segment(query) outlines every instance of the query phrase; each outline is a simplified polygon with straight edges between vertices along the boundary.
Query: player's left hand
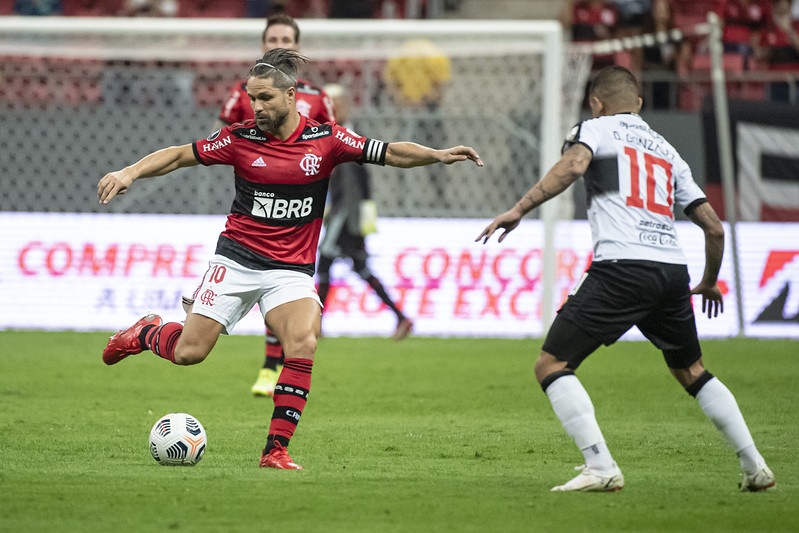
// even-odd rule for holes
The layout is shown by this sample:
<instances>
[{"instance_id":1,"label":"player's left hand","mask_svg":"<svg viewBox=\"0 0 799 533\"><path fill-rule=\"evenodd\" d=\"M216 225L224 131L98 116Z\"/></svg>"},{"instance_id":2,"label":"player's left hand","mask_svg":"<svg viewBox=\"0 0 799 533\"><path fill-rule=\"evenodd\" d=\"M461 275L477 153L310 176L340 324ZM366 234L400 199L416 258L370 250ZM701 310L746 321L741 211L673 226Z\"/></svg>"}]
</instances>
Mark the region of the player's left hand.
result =
<instances>
[{"instance_id":1,"label":"player's left hand","mask_svg":"<svg viewBox=\"0 0 799 533\"><path fill-rule=\"evenodd\" d=\"M106 174L98 183L98 199L101 204L107 204L114 196L125 194L132 181L130 178L125 175L123 171L116 171Z\"/></svg>"},{"instance_id":2,"label":"player's left hand","mask_svg":"<svg viewBox=\"0 0 799 533\"><path fill-rule=\"evenodd\" d=\"M498 237L498 242L502 242L507 235L509 233L518 226L522 217L517 210L514 208L498 216L491 222L475 240L476 243L483 239L483 244L487 243L489 239L499 228L503 228L505 231Z\"/></svg>"},{"instance_id":3,"label":"player's left hand","mask_svg":"<svg viewBox=\"0 0 799 533\"><path fill-rule=\"evenodd\" d=\"M470 160L474 161L477 166L482 167L483 163L477 152L472 147L462 146L462 145L442 150L439 158L442 164L450 164L461 161Z\"/></svg>"},{"instance_id":4,"label":"player's left hand","mask_svg":"<svg viewBox=\"0 0 799 533\"><path fill-rule=\"evenodd\" d=\"M690 291L692 295L702 295L702 314L706 313L709 318L717 317L719 313L723 313L723 296L720 288L717 282L711 285L702 281Z\"/></svg>"}]
</instances>

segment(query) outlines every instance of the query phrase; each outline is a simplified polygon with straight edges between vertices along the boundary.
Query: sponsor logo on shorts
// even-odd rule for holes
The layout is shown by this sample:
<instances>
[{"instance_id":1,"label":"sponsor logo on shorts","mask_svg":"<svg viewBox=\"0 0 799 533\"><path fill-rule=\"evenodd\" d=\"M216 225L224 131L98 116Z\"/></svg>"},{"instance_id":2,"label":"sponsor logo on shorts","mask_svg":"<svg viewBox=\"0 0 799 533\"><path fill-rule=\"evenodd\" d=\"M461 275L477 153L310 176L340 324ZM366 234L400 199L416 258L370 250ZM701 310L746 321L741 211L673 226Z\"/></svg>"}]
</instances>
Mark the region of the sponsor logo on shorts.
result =
<instances>
[{"instance_id":1,"label":"sponsor logo on shorts","mask_svg":"<svg viewBox=\"0 0 799 533\"><path fill-rule=\"evenodd\" d=\"M207 289L201 293L199 297L201 303L208 306L213 306L216 295L211 289Z\"/></svg>"}]
</instances>

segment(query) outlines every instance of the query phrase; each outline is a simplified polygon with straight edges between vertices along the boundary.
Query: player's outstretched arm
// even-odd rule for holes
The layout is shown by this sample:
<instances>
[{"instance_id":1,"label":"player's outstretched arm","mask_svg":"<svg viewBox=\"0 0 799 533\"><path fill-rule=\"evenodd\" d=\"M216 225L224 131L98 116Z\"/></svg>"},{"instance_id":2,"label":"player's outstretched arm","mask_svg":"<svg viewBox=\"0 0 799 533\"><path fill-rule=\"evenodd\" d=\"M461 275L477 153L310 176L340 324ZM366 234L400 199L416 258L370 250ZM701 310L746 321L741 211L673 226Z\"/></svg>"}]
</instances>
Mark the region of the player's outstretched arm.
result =
<instances>
[{"instance_id":1,"label":"player's outstretched arm","mask_svg":"<svg viewBox=\"0 0 799 533\"><path fill-rule=\"evenodd\" d=\"M474 161L477 166L484 166L478 154L473 148L465 146L459 146L438 150L411 142L392 142L387 145L385 164L391 166L405 168L427 165L438 163L451 164L456 162L469 160Z\"/></svg>"},{"instance_id":2,"label":"player's outstretched arm","mask_svg":"<svg viewBox=\"0 0 799 533\"><path fill-rule=\"evenodd\" d=\"M98 196L100 204L107 204L111 199L120 194L124 194L133 181L140 178L154 177L166 174L179 168L197 165L200 162L196 159L191 143L187 145L168 147L149 154L137 162L120 170L108 173L98 183Z\"/></svg>"},{"instance_id":3,"label":"player's outstretched arm","mask_svg":"<svg viewBox=\"0 0 799 533\"><path fill-rule=\"evenodd\" d=\"M591 151L583 145L577 144L568 149L557 163L518 201L514 207L498 216L489 224L477 238L476 242L482 239L484 244L500 228L505 230L498 238L498 242L502 242L508 233L517 227L522 217L548 200L564 191L585 172L592 157Z\"/></svg>"},{"instance_id":4,"label":"player's outstretched arm","mask_svg":"<svg viewBox=\"0 0 799 533\"><path fill-rule=\"evenodd\" d=\"M718 285L718 276L723 256L724 246L724 230L720 220L711 205L705 201L689 213L689 218L703 230L705 238L705 268L702 280L691 290L691 294L702 295L702 312L707 314L708 318L718 316L719 312L723 312L723 296Z\"/></svg>"}]
</instances>

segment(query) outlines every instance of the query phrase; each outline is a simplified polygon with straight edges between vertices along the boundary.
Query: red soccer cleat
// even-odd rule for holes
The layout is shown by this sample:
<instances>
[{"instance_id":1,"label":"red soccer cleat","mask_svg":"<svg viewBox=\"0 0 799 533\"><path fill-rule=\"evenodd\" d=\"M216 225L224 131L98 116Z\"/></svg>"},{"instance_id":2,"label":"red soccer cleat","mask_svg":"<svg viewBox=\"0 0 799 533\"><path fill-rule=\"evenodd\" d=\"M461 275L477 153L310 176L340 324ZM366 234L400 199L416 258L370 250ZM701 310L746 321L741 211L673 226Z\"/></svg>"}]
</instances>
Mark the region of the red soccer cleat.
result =
<instances>
[{"instance_id":1,"label":"red soccer cleat","mask_svg":"<svg viewBox=\"0 0 799 533\"><path fill-rule=\"evenodd\" d=\"M414 325L412 321L408 318L404 318L398 322L396 329L392 337L396 341L400 341L406 338L410 334L412 330Z\"/></svg>"},{"instance_id":2,"label":"red soccer cleat","mask_svg":"<svg viewBox=\"0 0 799 533\"><path fill-rule=\"evenodd\" d=\"M139 336L143 328L148 325L159 326L164 322L160 316L154 314L150 314L143 317L132 326L125 330L121 330L110 338L103 352L103 361L108 365L112 365L117 363L128 356L140 353L144 350L139 339Z\"/></svg>"},{"instance_id":3,"label":"red soccer cleat","mask_svg":"<svg viewBox=\"0 0 799 533\"><path fill-rule=\"evenodd\" d=\"M275 447L266 454L261 457L259 467L265 468L288 469L292 469L301 470L305 468L293 462L286 449L286 448L277 442L274 442Z\"/></svg>"}]
</instances>

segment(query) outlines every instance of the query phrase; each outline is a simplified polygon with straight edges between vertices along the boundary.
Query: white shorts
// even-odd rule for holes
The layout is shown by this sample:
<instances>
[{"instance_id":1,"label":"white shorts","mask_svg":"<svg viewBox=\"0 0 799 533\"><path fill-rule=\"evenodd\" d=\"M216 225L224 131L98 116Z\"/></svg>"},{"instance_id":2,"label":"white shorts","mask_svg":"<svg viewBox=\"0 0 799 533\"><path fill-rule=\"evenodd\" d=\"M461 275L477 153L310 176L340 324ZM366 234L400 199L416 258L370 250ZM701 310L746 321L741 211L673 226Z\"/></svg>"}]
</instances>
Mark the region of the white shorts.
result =
<instances>
[{"instance_id":1,"label":"white shorts","mask_svg":"<svg viewBox=\"0 0 799 533\"><path fill-rule=\"evenodd\" d=\"M263 318L272 309L285 303L305 298L311 298L321 305L312 277L297 271L277 269L271 270L251 270L223 256L215 255L200 285L194 294L193 312L210 318L223 325L223 333L228 333L257 303Z\"/></svg>"}]
</instances>

